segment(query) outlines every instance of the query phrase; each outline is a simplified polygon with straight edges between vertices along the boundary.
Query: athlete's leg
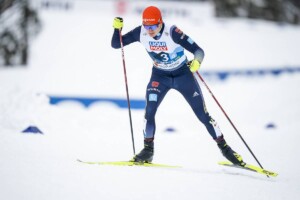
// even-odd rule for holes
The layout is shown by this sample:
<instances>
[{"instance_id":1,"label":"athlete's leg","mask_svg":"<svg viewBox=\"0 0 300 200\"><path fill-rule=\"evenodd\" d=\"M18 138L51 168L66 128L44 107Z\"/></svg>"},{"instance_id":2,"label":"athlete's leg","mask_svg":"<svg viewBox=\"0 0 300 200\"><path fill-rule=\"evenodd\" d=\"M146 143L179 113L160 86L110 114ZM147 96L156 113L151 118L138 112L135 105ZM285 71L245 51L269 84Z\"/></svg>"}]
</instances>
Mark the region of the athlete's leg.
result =
<instances>
[{"instance_id":1,"label":"athlete's leg","mask_svg":"<svg viewBox=\"0 0 300 200\"><path fill-rule=\"evenodd\" d=\"M168 87L160 81L160 77L152 75L152 76L149 83L148 84L146 94L146 103L145 114L144 118L145 122L144 131L143 129L145 139L150 138L154 138L156 125L155 124L155 116L158 108L160 104L169 90L170 88Z\"/></svg>"},{"instance_id":2,"label":"athlete's leg","mask_svg":"<svg viewBox=\"0 0 300 200\"><path fill-rule=\"evenodd\" d=\"M199 85L197 81L194 77L192 73L187 73L183 75L176 78L176 87L179 92L183 95L191 107L198 118L206 127L208 131L212 137L217 143L224 157L225 157L230 161L235 164L240 165L245 165L241 156L234 151L226 142L221 131L220 130L216 122L212 119L207 110L205 104L203 96Z\"/></svg>"},{"instance_id":3,"label":"athlete's leg","mask_svg":"<svg viewBox=\"0 0 300 200\"><path fill-rule=\"evenodd\" d=\"M145 122L145 126L143 131L144 135L144 148L138 154L134 156L132 160L136 162L152 162L153 157L154 153L154 138L156 125L155 124L155 115L158 108L164 97L170 88L161 82L163 80L160 76L156 76L152 74L152 76L149 83L148 84L146 93L146 97Z\"/></svg>"},{"instance_id":4,"label":"athlete's leg","mask_svg":"<svg viewBox=\"0 0 300 200\"><path fill-rule=\"evenodd\" d=\"M175 81L176 83L176 89L182 94L193 110L199 120L203 123L210 134L213 138L214 139L215 139L221 136L222 134L217 124L214 119L210 116L207 110L201 89L197 81L194 77L192 73L188 72L184 74L184 75L176 77Z\"/></svg>"}]
</instances>

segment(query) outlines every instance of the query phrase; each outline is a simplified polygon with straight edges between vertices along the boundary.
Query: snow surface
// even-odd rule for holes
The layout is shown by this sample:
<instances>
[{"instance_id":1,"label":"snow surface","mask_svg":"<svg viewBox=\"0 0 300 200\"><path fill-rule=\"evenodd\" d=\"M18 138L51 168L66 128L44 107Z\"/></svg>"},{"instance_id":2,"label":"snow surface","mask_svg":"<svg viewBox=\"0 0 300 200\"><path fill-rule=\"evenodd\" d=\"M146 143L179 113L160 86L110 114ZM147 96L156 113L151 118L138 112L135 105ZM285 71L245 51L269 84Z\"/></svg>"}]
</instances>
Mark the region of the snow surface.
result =
<instances>
[{"instance_id":1,"label":"snow surface","mask_svg":"<svg viewBox=\"0 0 300 200\"><path fill-rule=\"evenodd\" d=\"M128 111L107 103L94 104L87 109L76 103L71 102L53 106L49 105L48 94L126 98L121 56L121 51L110 48L110 42L112 31L112 20L116 13L112 11L114 4L102 1L101 8L106 10L99 13L95 1L86 3L79 1L79 6L68 11L58 10L40 10L44 29L32 44L30 66L10 69L0 67L0 199L10 200L25 199L31 200L78 199L152 199L254 199L291 200L298 199L300 194L299 151L297 147L300 137L298 133L300 111L299 74L258 77L234 77L225 82L209 80L206 81L251 148L265 168L279 173L278 178L270 178L243 170L234 169L218 166L217 162L224 159L202 124L198 122L192 111L182 97L176 91L170 91L163 102L157 114L157 127L154 162L184 166L180 169L168 169L133 167L120 167L87 165L76 162L78 158L89 161L107 161L128 160L133 156L128 115ZM169 23L175 23L203 47L207 55L200 70L256 68L300 65L300 28L287 25L278 25L262 21L236 20L217 20L212 17L212 8L210 4L183 4L194 13L199 12L193 19L168 17ZM126 64L131 97L143 98L151 70L151 62L142 46L137 43L125 48ZM242 155L245 161L256 164L254 160L203 85L203 91L210 114L217 120L229 144ZM136 151L142 148L143 110L132 110L133 123ZM126 14L124 32L129 31L141 22L137 15ZM20 132L30 125L38 126L44 134L25 134ZM169 133L164 130L175 127L175 133ZM276 128L266 129L267 124L274 124ZM167 3L155 3L160 7ZM138 2L143 6L150 4Z\"/></svg>"}]
</instances>

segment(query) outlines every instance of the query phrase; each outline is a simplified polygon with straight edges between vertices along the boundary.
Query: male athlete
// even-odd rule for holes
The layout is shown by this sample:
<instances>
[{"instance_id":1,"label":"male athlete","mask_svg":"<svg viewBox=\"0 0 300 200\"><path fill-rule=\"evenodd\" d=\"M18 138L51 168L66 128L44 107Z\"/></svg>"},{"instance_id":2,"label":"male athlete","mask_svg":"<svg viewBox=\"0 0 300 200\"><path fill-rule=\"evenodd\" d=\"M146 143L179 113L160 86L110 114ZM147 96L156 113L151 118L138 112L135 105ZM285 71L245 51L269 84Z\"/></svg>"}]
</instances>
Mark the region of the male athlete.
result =
<instances>
[{"instance_id":1,"label":"male athlete","mask_svg":"<svg viewBox=\"0 0 300 200\"><path fill-rule=\"evenodd\" d=\"M174 25L171 26L163 22L160 10L156 7L150 6L143 11L142 18L142 25L137 27L126 34L122 36L123 44L125 46L135 42L140 42L144 47L153 61L152 74L146 90L145 126L143 131L144 135L144 147L141 151L133 157L132 161L137 162L144 162L148 163L152 162L154 153L155 119L156 112L160 104L169 90L174 89L181 93L189 104L198 118L205 126L211 137L215 140L223 155L234 164L245 165L241 156L234 151L227 144L217 124L209 114L206 108L200 87L193 75L200 67L204 57L204 51L187 35ZM121 47L119 31L123 28L123 19L119 17L115 17L113 23L114 31L111 44L116 49ZM188 61L184 52L184 48L195 56L192 61Z\"/></svg>"}]
</instances>

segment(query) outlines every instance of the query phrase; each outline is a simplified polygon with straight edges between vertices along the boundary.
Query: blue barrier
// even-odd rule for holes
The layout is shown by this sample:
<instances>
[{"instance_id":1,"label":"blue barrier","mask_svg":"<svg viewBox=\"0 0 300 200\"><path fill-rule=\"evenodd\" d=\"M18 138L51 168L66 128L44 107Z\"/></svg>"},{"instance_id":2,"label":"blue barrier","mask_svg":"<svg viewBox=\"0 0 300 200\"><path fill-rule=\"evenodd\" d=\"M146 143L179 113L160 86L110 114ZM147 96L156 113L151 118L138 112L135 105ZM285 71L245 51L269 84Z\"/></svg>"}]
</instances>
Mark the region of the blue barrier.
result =
<instances>
[{"instance_id":1,"label":"blue barrier","mask_svg":"<svg viewBox=\"0 0 300 200\"><path fill-rule=\"evenodd\" d=\"M237 76L256 77L267 76L269 75L274 76L278 76L284 74L288 74L299 73L300 71L300 67L287 67L283 68L263 69L249 69L229 70L209 71L204 71L200 73L205 77L215 77L220 80L223 81L224 81L233 76Z\"/></svg>"},{"instance_id":2,"label":"blue barrier","mask_svg":"<svg viewBox=\"0 0 300 200\"><path fill-rule=\"evenodd\" d=\"M77 97L67 96L69 97L63 96L53 96L49 95L50 100L50 104L55 105L65 101L73 101L77 102L81 104L85 107L87 108L88 107L92 104L98 102L108 102L112 103L116 105L120 108L127 108L128 104L127 103L127 99L111 98L106 98L86 97ZM131 99L130 102L131 108L134 109L144 109L146 104L145 101L146 100L136 99Z\"/></svg>"},{"instance_id":3,"label":"blue barrier","mask_svg":"<svg viewBox=\"0 0 300 200\"><path fill-rule=\"evenodd\" d=\"M276 77L283 74L291 74L300 72L300 67L287 67L285 68L262 69L251 69L219 71L202 71L201 73L205 78L209 78L213 77L219 80L224 81L234 76L258 77L267 76L267 75L276 76ZM96 102L108 102L112 103L116 105L120 108L127 108L127 100L118 98L108 98L86 97L74 97L70 96L66 97L62 96L53 96L49 95L50 100L50 104L54 105L64 101L73 101L77 102L81 104L85 107L89 107L92 104ZM145 99L131 99L130 104L132 109L144 109L146 105Z\"/></svg>"}]
</instances>

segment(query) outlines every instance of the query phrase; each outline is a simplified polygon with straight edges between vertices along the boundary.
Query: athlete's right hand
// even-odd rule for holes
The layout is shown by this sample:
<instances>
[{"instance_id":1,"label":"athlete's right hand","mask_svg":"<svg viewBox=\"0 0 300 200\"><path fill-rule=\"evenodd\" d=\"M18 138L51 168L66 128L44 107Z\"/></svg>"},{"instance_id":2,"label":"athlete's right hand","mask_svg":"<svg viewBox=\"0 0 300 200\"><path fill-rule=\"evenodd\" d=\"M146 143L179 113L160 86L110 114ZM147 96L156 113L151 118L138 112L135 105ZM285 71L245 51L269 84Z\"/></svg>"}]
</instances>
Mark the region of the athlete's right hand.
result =
<instances>
[{"instance_id":1,"label":"athlete's right hand","mask_svg":"<svg viewBox=\"0 0 300 200\"><path fill-rule=\"evenodd\" d=\"M113 27L116 29L121 30L123 27L123 18L119 17L115 17L113 23Z\"/></svg>"}]
</instances>

